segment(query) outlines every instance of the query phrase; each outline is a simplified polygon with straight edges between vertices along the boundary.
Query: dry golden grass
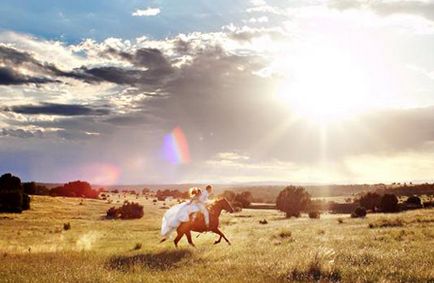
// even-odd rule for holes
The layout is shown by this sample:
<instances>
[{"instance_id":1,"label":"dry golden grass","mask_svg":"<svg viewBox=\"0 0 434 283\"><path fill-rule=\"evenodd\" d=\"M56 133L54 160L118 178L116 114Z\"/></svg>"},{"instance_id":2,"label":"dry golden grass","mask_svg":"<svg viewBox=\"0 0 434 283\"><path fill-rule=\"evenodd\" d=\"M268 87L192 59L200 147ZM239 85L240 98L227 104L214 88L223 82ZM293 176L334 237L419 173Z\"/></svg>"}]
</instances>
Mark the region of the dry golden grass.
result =
<instances>
[{"instance_id":1,"label":"dry golden grass","mask_svg":"<svg viewBox=\"0 0 434 283\"><path fill-rule=\"evenodd\" d=\"M185 238L180 242L181 248L175 249L172 242L159 243L160 220L165 210L153 205L152 200L138 199L145 206L145 216L138 220L104 220L105 211L111 206L120 205L123 200L115 195L113 205L101 200L84 200L68 198L34 197L31 210L20 214L0 214L0 282L229 282L283 282L320 280L324 282L434 282L434 209L418 210L397 214L370 214L364 219L353 219L343 215L321 215L321 219L312 220L305 216L298 219L284 219L280 212L267 210L246 210L237 214L222 214L222 229L234 245L230 246L223 242L214 246L215 235L209 233L193 238L198 248L190 248ZM71 229L64 230L64 223L70 223ZM269 224L259 224L265 218ZM339 217L343 219L342 223L337 222ZM386 225L397 222L401 225Z\"/></svg>"}]
</instances>

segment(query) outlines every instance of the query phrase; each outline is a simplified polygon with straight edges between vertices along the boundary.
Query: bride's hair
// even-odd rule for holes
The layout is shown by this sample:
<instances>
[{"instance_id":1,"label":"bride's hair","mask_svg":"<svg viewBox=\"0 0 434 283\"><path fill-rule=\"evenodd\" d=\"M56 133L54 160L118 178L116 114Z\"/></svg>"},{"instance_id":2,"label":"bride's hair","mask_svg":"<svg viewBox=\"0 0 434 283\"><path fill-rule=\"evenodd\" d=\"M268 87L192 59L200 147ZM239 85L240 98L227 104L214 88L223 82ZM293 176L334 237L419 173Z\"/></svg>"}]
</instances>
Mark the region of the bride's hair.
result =
<instances>
[{"instance_id":1,"label":"bride's hair","mask_svg":"<svg viewBox=\"0 0 434 283\"><path fill-rule=\"evenodd\" d=\"M193 187L189 189L190 198L191 197L195 196L201 193L201 190L200 189L196 187Z\"/></svg>"}]
</instances>

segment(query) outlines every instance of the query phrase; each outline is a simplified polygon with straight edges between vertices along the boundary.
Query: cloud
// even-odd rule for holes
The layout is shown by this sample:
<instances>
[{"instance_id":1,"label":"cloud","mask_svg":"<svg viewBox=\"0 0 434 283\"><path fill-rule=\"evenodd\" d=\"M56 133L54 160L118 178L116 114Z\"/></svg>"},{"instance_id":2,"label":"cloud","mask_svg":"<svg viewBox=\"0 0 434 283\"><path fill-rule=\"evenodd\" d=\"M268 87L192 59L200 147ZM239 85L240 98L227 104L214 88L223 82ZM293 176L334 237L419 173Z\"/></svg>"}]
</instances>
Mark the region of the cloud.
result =
<instances>
[{"instance_id":1,"label":"cloud","mask_svg":"<svg viewBox=\"0 0 434 283\"><path fill-rule=\"evenodd\" d=\"M429 20L434 21L434 2L432 1L419 0L399 1L390 1L386 0L372 1L360 0L356 1L348 0L334 0L329 2L330 7L342 10L353 9L368 9L373 11L381 15L405 14L416 15L424 17Z\"/></svg>"},{"instance_id":2,"label":"cloud","mask_svg":"<svg viewBox=\"0 0 434 283\"><path fill-rule=\"evenodd\" d=\"M46 115L69 116L93 116L106 115L110 113L110 111L106 109L102 108L93 108L88 106L80 105L54 104L52 103L44 103L37 105L25 105L13 106L5 110L21 114L34 115Z\"/></svg>"},{"instance_id":3,"label":"cloud","mask_svg":"<svg viewBox=\"0 0 434 283\"><path fill-rule=\"evenodd\" d=\"M73 45L65 43L50 42L63 57L49 57L43 52L51 46L49 42L15 36L16 43L0 48L0 59L18 83L1 86L0 105L10 105L6 111L0 111L0 124L3 129L0 133L0 164L11 164L10 168L23 168L41 180L65 180L67 168L59 163L72 164L78 168L84 164L96 160L120 166L132 166L134 158L146 159L146 163L123 173L119 182L165 181L199 180L209 175L210 179L251 180L267 179L292 180L341 180L351 175L346 165L356 156L389 154L393 156L405 151L424 152L434 140L432 108L400 109L372 113L328 127L326 148L320 142L322 137L318 128L302 119L296 119L288 106L272 99L280 79L273 75L258 77L258 70L273 69L272 61L291 66L294 42L285 28L274 27L266 28L238 27L234 26L215 33L192 33L159 40L144 38L131 41L112 38L99 42L89 40ZM164 135L179 125L185 133L191 150L193 162L187 166L169 166L159 155ZM34 78L46 78L55 82L36 85L24 82ZM329 170L318 165L320 157L326 157ZM40 160L47 165L46 172L39 168ZM358 167L352 167L356 175L361 174ZM363 52L379 51L360 47ZM329 11L330 15L345 14ZM257 47L258 40L263 47Z\"/></svg>"},{"instance_id":4,"label":"cloud","mask_svg":"<svg viewBox=\"0 0 434 283\"><path fill-rule=\"evenodd\" d=\"M33 131L17 128L19 129L13 129L3 128L1 132L0 131L0 136L5 136L23 138L41 137L43 136L43 132L40 130Z\"/></svg>"},{"instance_id":5,"label":"cloud","mask_svg":"<svg viewBox=\"0 0 434 283\"><path fill-rule=\"evenodd\" d=\"M155 16L161 13L159 8L153 8L149 7L145 9L137 9L134 13L133 11L132 16Z\"/></svg>"},{"instance_id":6,"label":"cloud","mask_svg":"<svg viewBox=\"0 0 434 283\"><path fill-rule=\"evenodd\" d=\"M10 85L31 84L31 83L38 84L43 84L48 83L61 82L58 80L54 80L49 78L43 77L34 77L20 74L11 69L7 67L0 67L0 85Z\"/></svg>"}]
</instances>

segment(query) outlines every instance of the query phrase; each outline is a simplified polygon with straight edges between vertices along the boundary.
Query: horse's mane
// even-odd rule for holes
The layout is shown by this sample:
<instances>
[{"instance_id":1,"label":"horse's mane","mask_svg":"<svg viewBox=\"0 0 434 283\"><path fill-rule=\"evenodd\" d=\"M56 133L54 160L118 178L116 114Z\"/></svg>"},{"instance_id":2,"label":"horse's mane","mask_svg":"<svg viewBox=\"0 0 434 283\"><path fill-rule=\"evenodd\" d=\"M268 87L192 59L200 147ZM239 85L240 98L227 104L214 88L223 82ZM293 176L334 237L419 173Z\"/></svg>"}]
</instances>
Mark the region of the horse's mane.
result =
<instances>
[{"instance_id":1,"label":"horse's mane","mask_svg":"<svg viewBox=\"0 0 434 283\"><path fill-rule=\"evenodd\" d=\"M210 211L216 207L218 203L219 203L223 200L225 199L221 197L219 198L218 198L209 203L207 206L209 210Z\"/></svg>"}]
</instances>

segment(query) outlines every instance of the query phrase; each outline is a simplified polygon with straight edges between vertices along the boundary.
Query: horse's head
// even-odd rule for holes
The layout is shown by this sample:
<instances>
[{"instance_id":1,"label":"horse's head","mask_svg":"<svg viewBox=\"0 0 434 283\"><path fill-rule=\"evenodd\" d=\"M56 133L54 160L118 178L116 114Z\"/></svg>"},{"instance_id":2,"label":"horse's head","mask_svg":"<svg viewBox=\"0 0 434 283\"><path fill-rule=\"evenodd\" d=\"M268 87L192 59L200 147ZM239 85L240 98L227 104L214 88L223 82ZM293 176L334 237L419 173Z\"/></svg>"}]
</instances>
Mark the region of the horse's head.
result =
<instances>
[{"instance_id":1,"label":"horse's head","mask_svg":"<svg viewBox=\"0 0 434 283\"><path fill-rule=\"evenodd\" d=\"M234 211L233 207L231 205L227 199L226 198L222 198L218 201L221 203L221 207L225 210L230 213L233 213Z\"/></svg>"}]
</instances>

